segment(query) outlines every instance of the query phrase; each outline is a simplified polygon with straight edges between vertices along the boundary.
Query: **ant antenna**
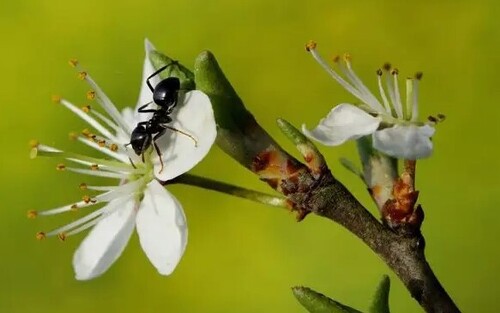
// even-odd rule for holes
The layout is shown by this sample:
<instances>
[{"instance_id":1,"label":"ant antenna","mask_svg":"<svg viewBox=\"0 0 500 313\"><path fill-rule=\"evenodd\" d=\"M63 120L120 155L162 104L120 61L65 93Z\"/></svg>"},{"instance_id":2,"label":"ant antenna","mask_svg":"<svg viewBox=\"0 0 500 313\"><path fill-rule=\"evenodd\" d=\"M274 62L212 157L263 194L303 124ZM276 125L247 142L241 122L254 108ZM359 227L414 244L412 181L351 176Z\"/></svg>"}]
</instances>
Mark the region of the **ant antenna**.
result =
<instances>
[{"instance_id":1,"label":"ant antenna","mask_svg":"<svg viewBox=\"0 0 500 313\"><path fill-rule=\"evenodd\" d=\"M146 82L148 86L152 93L153 91L154 93L154 89L152 85L149 80L163 71L169 67L173 65L177 65L178 63L178 61L172 61L172 62L162 67L149 76L146 80Z\"/></svg>"}]
</instances>

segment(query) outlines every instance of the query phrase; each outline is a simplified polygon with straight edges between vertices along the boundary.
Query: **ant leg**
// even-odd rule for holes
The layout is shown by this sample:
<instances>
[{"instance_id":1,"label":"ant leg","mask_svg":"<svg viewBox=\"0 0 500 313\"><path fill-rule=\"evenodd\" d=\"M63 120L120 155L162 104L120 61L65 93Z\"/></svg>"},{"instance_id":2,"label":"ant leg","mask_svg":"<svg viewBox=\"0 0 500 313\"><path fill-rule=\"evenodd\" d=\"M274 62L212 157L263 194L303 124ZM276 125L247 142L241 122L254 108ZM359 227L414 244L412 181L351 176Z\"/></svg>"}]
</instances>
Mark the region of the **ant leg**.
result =
<instances>
[{"instance_id":1,"label":"ant leg","mask_svg":"<svg viewBox=\"0 0 500 313\"><path fill-rule=\"evenodd\" d=\"M132 160L130 156L128 158L130 162L134 169L138 169L137 168ZM126 148L127 148L127 146L131 145L131 143L128 143L123 146Z\"/></svg>"},{"instance_id":2,"label":"ant leg","mask_svg":"<svg viewBox=\"0 0 500 313\"><path fill-rule=\"evenodd\" d=\"M198 145L198 143L196 139L191 135L185 132L180 130L173 127L167 126L168 125L164 125L162 126L173 131L177 132L186 136L190 138L194 143L196 148Z\"/></svg>"},{"instance_id":3,"label":"ant leg","mask_svg":"<svg viewBox=\"0 0 500 313\"><path fill-rule=\"evenodd\" d=\"M153 145L156 151L160 161L161 167L159 172L160 174L163 170L164 166L161 152L156 142L156 140L162 136L166 131L166 129L164 129L161 131L153 137Z\"/></svg>"},{"instance_id":4,"label":"ant leg","mask_svg":"<svg viewBox=\"0 0 500 313\"><path fill-rule=\"evenodd\" d=\"M128 158L130 162L134 169L138 169L137 168L132 160L130 156Z\"/></svg>"},{"instance_id":5,"label":"ant leg","mask_svg":"<svg viewBox=\"0 0 500 313\"><path fill-rule=\"evenodd\" d=\"M157 111L158 110L151 109L145 110L146 107L153 103L153 101L150 102L138 108L137 112L142 113L153 113Z\"/></svg>"},{"instance_id":6,"label":"ant leg","mask_svg":"<svg viewBox=\"0 0 500 313\"><path fill-rule=\"evenodd\" d=\"M152 93L153 91L154 93L154 89L151 84L149 80L153 77L157 75L163 71L170 66L178 64L178 62L176 61L172 61L172 62L162 67L150 75L146 80L146 82L148 86Z\"/></svg>"}]
</instances>

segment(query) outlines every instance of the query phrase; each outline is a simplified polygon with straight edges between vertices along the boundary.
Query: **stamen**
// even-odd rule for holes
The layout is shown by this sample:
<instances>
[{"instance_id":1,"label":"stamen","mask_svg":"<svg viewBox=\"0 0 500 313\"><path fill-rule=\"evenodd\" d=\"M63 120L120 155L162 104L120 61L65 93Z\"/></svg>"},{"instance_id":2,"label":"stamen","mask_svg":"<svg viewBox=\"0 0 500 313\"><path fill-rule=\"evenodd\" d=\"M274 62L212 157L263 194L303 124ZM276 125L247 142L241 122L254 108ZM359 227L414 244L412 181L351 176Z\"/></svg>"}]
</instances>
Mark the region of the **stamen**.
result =
<instances>
[{"instance_id":1,"label":"stamen","mask_svg":"<svg viewBox=\"0 0 500 313\"><path fill-rule=\"evenodd\" d=\"M413 103L411 121L415 122L418 118L419 113L418 110L418 99L419 81L421 80L422 76L422 72L417 72L415 75L415 79L413 79L413 87L412 85L413 91Z\"/></svg>"},{"instance_id":2,"label":"stamen","mask_svg":"<svg viewBox=\"0 0 500 313\"><path fill-rule=\"evenodd\" d=\"M73 222L61 227L54 230L46 234L47 238L48 237L61 234L65 234L65 237L75 234L94 225L101 219L107 216L123 205L123 203L131 200L131 197L126 197L122 199L122 200L107 204L107 205ZM92 225L85 226L89 224Z\"/></svg>"},{"instance_id":3,"label":"stamen","mask_svg":"<svg viewBox=\"0 0 500 313\"><path fill-rule=\"evenodd\" d=\"M60 103L64 105L67 108L85 121L91 126L101 133L103 136L113 141L117 141L116 137L107 129L103 126L96 120L90 116L91 115L86 114L84 110L78 108L74 105L68 101L64 99L62 99Z\"/></svg>"},{"instance_id":4,"label":"stamen","mask_svg":"<svg viewBox=\"0 0 500 313\"><path fill-rule=\"evenodd\" d=\"M81 183L79 186L80 190L87 190L88 188L87 184L85 183Z\"/></svg>"},{"instance_id":5,"label":"stamen","mask_svg":"<svg viewBox=\"0 0 500 313\"><path fill-rule=\"evenodd\" d=\"M46 234L45 233L40 231L41 232L37 232L35 236L37 240L42 240L46 238Z\"/></svg>"},{"instance_id":6,"label":"stamen","mask_svg":"<svg viewBox=\"0 0 500 313\"><path fill-rule=\"evenodd\" d=\"M114 152L118 151L118 145L117 145L113 143L113 145L112 143L109 147L110 150Z\"/></svg>"},{"instance_id":7,"label":"stamen","mask_svg":"<svg viewBox=\"0 0 500 313\"><path fill-rule=\"evenodd\" d=\"M53 95L51 98L52 102L57 103L55 104L59 104L62 98L60 97L62 96L57 95Z\"/></svg>"},{"instance_id":8,"label":"stamen","mask_svg":"<svg viewBox=\"0 0 500 313\"><path fill-rule=\"evenodd\" d=\"M99 171L99 167L98 164L92 164L91 166L91 170L97 171L98 169Z\"/></svg>"},{"instance_id":9,"label":"stamen","mask_svg":"<svg viewBox=\"0 0 500 313\"><path fill-rule=\"evenodd\" d=\"M39 141L34 139L33 139L29 141L29 146L32 148L37 148L39 145Z\"/></svg>"},{"instance_id":10,"label":"stamen","mask_svg":"<svg viewBox=\"0 0 500 313\"><path fill-rule=\"evenodd\" d=\"M60 233L58 233L57 236L59 240L63 242L65 241L67 237L66 233L62 232Z\"/></svg>"},{"instance_id":11,"label":"stamen","mask_svg":"<svg viewBox=\"0 0 500 313\"><path fill-rule=\"evenodd\" d=\"M317 45L317 43L311 40L306 44L305 48L306 46L306 51L310 52L310 51L315 49Z\"/></svg>"},{"instance_id":12,"label":"stamen","mask_svg":"<svg viewBox=\"0 0 500 313\"><path fill-rule=\"evenodd\" d=\"M441 123L443 121L447 118L446 117L444 114L439 113L438 115L437 113L437 117Z\"/></svg>"},{"instance_id":13,"label":"stamen","mask_svg":"<svg viewBox=\"0 0 500 313\"><path fill-rule=\"evenodd\" d=\"M94 100L96 97L96 92L92 90L89 90L86 94L86 98L89 100Z\"/></svg>"},{"instance_id":14,"label":"stamen","mask_svg":"<svg viewBox=\"0 0 500 313\"><path fill-rule=\"evenodd\" d=\"M366 103L374 110L378 112L382 112L383 108L379 101L363 83L359 77L356 74L352 68L351 62L352 58L349 53L345 53L343 57L345 63L345 67L339 62L339 67L344 74L351 82L354 87L362 94L364 98Z\"/></svg>"},{"instance_id":15,"label":"stamen","mask_svg":"<svg viewBox=\"0 0 500 313\"><path fill-rule=\"evenodd\" d=\"M403 112L400 93L399 91L398 78L399 73L398 69L393 69L391 72L392 77L393 75L394 93L395 100L394 107L398 118L403 118Z\"/></svg>"},{"instance_id":16,"label":"stamen","mask_svg":"<svg viewBox=\"0 0 500 313\"><path fill-rule=\"evenodd\" d=\"M99 146L100 147L105 147L106 145L106 141L101 139L102 140L98 140L97 143Z\"/></svg>"},{"instance_id":17,"label":"stamen","mask_svg":"<svg viewBox=\"0 0 500 313\"><path fill-rule=\"evenodd\" d=\"M383 73L381 69L378 69L376 73L377 73L377 78L379 90L380 95L383 101L384 107L386 111L389 115L392 115L392 112L391 107L386 95L385 91L383 87L382 81L382 77Z\"/></svg>"},{"instance_id":18,"label":"stamen","mask_svg":"<svg viewBox=\"0 0 500 313\"><path fill-rule=\"evenodd\" d=\"M63 163L59 163L56 167L56 170L60 171L64 171L66 168L66 167Z\"/></svg>"},{"instance_id":19,"label":"stamen","mask_svg":"<svg viewBox=\"0 0 500 313\"><path fill-rule=\"evenodd\" d=\"M32 147L31 151L30 152L30 158L33 159L37 157L38 156L51 156L58 155L64 151L62 151L57 149L49 146L43 145L38 143L36 146ZM34 144L35 142L36 141L31 142Z\"/></svg>"},{"instance_id":20,"label":"stamen","mask_svg":"<svg viewBox=\"0 0 500 313\"><path fill-rule=\"evenodd\" d=\"M116 132L120 132L124 133L124 131L117 125L112 121L102 114L101 113L94 110L92 110L91 113L101 120L110 127L114 129Z\"/></svg>"},{"instance_id":21,"label":"stamen","mask_svg":"<svg viewBox=\"0 0 500 313\"><path fill-rule=\"evenodd\" d=\"M414 100L413 79L407 77L406 82L406 108L404 113L406 121L407 120L413 120L413 113Z\"/></svg>"},{"instance_id":22,"label":"stamen","mask_svg":"<svg viewBox=\"0 0 500 313\"><path fill-rule=\"evenodd\" d=\"M30 219L35 219L37 217L38 213L36 210L31 210L27 212L27 217Z\"/></svg>"},{"instance_id":23,"label":"stamen","mask_svg":"<svg viewBox=\"0 0 500 313\"><path fill-rule=\"evenodd\" d=\"M95 149L124 163L128 163L128 157L125 155L116 152L111 150L104 147L100 147L98 144L90 140L86 139L82 137L79 137L78 140L87 145Z\"/></svg>"},{"instance_id":24,"label":"stamen","mask_svg":"<svg viewBox=\"0 0 500 313\"><path fill-rule=\"evenodd\" d=\"M77 67L79 63L77 59L73 58L74 59L70 59L68 62L71 67Z\"/></svg>"},{"instance_id":25,"label":"stamen","mask_svg":"<svg viewBox=\"0 0 500 313\"><path fill-rule=\"evenodd\" d=\"M89 113L91 110L91 106L89 105L84 105L86 106L82 106L81 110L86 113Z\"/></svg>"},{"instance_id":26,"label":"stamen","mask_svg":"<svg viewBox=\"0 0 500 313\"><path fill-rule=\"evenodd\" d=\"M79 72L77 76L80 80L84 80L86 78L87 74L86 72L82 71L83 72Z\"/></svg>"},{"instance_id":27,"label":"stamen","mask_svg":"<svg viewBox=\"0 0 500 313\"><path fill-rule=\"evenodd\" d=\"M124 179L130 174L127 173L120 173L103 171L85 170L87 169L72 168L68 167L67 170L73 172L92 176L105 177L109 178Z\"/></svg>"},{"instance_id":28,"label":"stamen","mask_svg":"<svg viewBox=\"0 0 500 313\"><path fill-rule=\"evenodd\" d=\"M323 58L317 53L316 48L316 43L306 45L306 49L310 52L313 57L328 74L350 93L363 102L367 103L366 99L363 96L359 91L346 81L337 73L331 68L329 66Z\"/></svg>"},{"instance_id":29,"label":"stamen","mask_svg":"<svg viewBox=\"0 0 500 313\"><path fill-rule=\"evenodd\" d=\"M86 190L104 191L109 191L117 189L117 186L86 186Z\"/></svg>"},{"instance_id":30,"label":"stamen","mask_svg":"<svg viewBox=\"0 0 500 313\"><path fill-rule=\"evenodd\" d=\"M94 91L94 99L97 94L97 101L108 114L116 123L118 125L125 131L130 135L132 126L125 123L125 121L120 113L117 109L112 102L102 90L94 81L88 73L85 78L85 79Z\"/></svg>"}]
</instances>

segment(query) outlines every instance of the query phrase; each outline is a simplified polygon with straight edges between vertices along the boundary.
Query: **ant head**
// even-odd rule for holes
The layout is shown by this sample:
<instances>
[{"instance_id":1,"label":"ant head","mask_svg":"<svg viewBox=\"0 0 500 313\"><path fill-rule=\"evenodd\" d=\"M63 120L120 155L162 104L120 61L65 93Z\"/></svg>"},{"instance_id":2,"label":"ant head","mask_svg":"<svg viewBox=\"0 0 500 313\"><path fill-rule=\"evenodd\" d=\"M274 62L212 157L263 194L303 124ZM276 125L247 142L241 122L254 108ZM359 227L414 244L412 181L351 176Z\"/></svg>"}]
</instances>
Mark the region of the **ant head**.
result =
<instances>
[{"instance_id":1,"label":"ant head","mask_svg":"<svg viewBox=\"0 0 500 313\"><path fill-rule=\"evenodd\" d=\"M180 88L180 80L175 77L169 77L159 82L155 87L153 93L153 100L157 105L166 109L176 104L178 96L178 92Z\"/></svg>"}]
</instances>

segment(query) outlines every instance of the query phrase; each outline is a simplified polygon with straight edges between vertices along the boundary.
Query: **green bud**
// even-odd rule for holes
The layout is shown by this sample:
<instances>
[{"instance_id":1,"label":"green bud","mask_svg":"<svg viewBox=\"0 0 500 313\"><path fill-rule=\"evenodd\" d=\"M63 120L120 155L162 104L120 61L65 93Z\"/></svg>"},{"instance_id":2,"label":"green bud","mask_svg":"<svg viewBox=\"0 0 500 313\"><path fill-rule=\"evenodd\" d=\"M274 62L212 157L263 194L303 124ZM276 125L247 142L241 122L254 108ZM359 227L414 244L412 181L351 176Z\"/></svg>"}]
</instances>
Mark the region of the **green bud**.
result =
<instances>
[{"instance_id":1,"label":"green bud","mask_svg":"<svg viewBox=\"0 0 500 313\"><path fill-rule=\"evenodd\" d=\"M277 146L275 142L257 122L253 116L245 107L241 99L224 74L213 54L208 51L204 51L196 58L194 71L196 87L209 96L213 107L218 128L217 143L221 149L247 168L251 168L253 159L258 154L271 146Z\"/></svg>"},{"instance_id":2,"label":"green bud","mask_svg":"<svg viewBox=\"0 0 500 313\"><path fill-rule=\"evenodd\" d=\"M390 278L386 275L384 275L381 280L377 289L371 306L369 310L370 313L390 313L389 304Z\"/></svg>"},{"instance_id":3,"label":"green bud","mask_svg":"<svg viewBox=\"0 0 500 313\"><path fill-rule=\"evenodd\" d=\"M354 308L349 307L329 298L326 296L306 287L293 287L292 290L294 295L301 304L305 308L311 313L362 313Z\"/></svg>"},{"instance_id":4,"label":"green bud","mask_svg":"<svg viewBox=\"0 0 500 313\"><path fill-rule=\"evenodd\" d=\"M159 74L162 79L169 77L177 77L180 81L181 89L187 91L194 90L195 88L194 74L190 70L180 63L173 64L171 63L177 62L176 61L165 55L157 51L151 51L149 54L149 58L153 66L153 68L158 69L168 64L172 64Z\"/></svg>"}]
</instances>

